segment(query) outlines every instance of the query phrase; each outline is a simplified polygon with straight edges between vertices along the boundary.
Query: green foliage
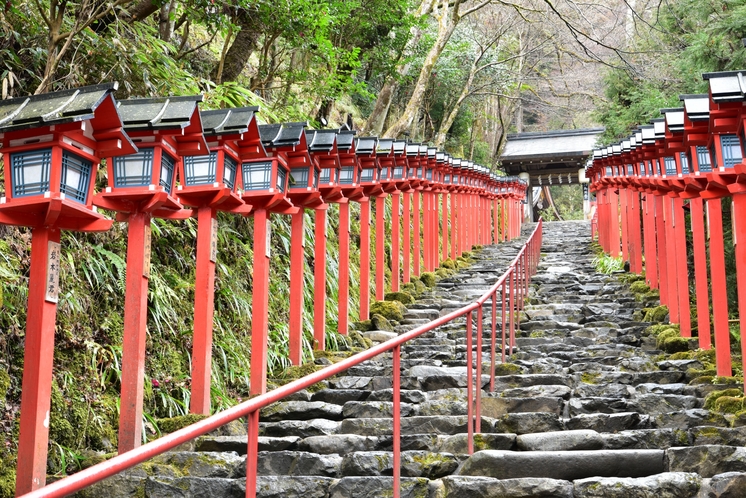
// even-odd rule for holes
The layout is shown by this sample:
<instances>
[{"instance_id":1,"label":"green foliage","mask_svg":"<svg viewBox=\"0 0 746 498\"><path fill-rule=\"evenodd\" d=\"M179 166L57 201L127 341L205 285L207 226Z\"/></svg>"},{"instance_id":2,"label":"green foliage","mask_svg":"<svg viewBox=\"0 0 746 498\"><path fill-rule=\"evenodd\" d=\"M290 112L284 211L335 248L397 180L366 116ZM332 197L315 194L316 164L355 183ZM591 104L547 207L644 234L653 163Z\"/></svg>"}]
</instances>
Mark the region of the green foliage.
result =
<instances>
[{"instance_id":1,"label":"green foliage","mask_svg":"<svg viewBox=\"0 0 746 498\"><path fill-rule=\"evenodd\" d=\"M382 316L388 320L393 320L399 322L403 321L403 313L406 309L403 304L397 301L376 301L371 305L370 310L371 316L377 314Z\"/></svg>"},{"instance_id":2,"label":"green foliage","mask_svg":"<svg viewBox=\"0 0 746 498\"><path fill-rule=\"evenodd\" d=\"M592 263L595 267L598 272L606 274L610 274L617 271L622 271L624 264L623 257L614 257L607 255L603 254L593 258Z\"/></svg>"}]
</instances>

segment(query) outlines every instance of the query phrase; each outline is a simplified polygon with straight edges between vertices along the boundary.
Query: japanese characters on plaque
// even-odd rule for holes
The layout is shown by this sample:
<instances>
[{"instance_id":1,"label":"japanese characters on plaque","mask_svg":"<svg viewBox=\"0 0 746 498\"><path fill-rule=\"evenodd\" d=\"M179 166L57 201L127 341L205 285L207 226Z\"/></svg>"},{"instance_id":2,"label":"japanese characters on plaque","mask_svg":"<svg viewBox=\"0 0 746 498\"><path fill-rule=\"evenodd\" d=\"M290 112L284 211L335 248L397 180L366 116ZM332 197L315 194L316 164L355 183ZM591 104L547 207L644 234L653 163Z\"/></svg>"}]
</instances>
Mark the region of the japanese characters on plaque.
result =
<instances>
[{"instance_id":1,"label":"japanese characters on plaque","mask_svg":"<svg viewBox=\"0 0 746 498\"><path fill-rule=\"evenodd\" d=\"M145 226L145 230L143 236L144 237L143 242L143 270L142 277L149 278L151 263L151 227L149 222Z\"/></svg>"},{"instance_id":2,"label":"japanese characters on plaque","mask_svg":"<svg viewBox=\"0 0 746 498\"><path fill-rule=\"evenodd\" d=\"M589 200L589 188L588 184L584 183L583 184L583 200L585 201Z\"/></svg>"},{"instance_id":3,"label":"japanese characters on plaque","mask_svg":"<svg viewBox=\"0 0 746 498\"><path fill-rule=\"evenodd\" d=\"M215 263L217 259L218 247L218 237L217 239L218 231L218 221L214 216L211 220L211 241L210 246L211 250L210 255L210 261Z\"/></svg>"},{"instance_id":4,"label":"japanese characters on plaque","mask_svg":"<svg viewBox=\"0 0 746 498\"><path fill-rule=\"evenodd\" d=\"M45 300L49 302L58 303L59 293L60 260L61 258L60 249L61 247L59 242L48 241L48 260L46 278L46 283Z\"/></svg>"}]
</instances>

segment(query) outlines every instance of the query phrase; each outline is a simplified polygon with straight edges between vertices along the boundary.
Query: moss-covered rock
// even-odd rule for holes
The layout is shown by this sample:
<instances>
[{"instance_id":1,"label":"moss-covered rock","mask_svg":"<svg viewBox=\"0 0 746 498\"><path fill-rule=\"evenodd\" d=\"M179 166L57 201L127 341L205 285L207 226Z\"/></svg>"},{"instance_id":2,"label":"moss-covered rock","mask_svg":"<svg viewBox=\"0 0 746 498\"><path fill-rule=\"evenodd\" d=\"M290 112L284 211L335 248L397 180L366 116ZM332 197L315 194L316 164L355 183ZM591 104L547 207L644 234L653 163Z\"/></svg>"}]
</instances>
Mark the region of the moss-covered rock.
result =
<instances>
[{"instance_id":1,"label":"moss-covered rock","mask_svg":"<svg viewBox=\"0 0 746 498\"><path fill-rule=\"evenodd\" d=\"M648 327L644 330L644 335L657 336L661 333L667 330L675 330L678 335L679 330L679 326L675 324L656 324Z\"/></svg>"},{"instance_id":2,"label":"moss-covered rock","mask_svg":"<svg viewBox=\"0 0 746 498\"><path fill-rule=\"evenodd\" d=\"M630 285L630 291L636 294L640 294L649 292L650 290L649 286L642 280L637 280Z\"/></svg>"},{"instance_id":3,"label":"moss-covered rock","mask_svg":"<svg viewBox=\"0 0 746 498\"><path fill-rule=\"evenodd\" d=\"M440 280L450 277L452 273L449 270L441 268L437 268L435 272L436 277Z\"/></svg>"},{"instance_id":4,"label":"moss-covered rock","mask_svg":"<svg viewBox=\"0 0 746 498\"><path fill-rule=\"evenodd\" d=\"M420 275L420 281L426 286L431 288L435 286L436 282L436 277L435 273L431 272L425 272Z\"/></svg>"},{"instance_id":5,"label":"moss-covered rock","mask_svg":"<svg viewBox=\"0 0 746 498\"><path fill-rule=\"evenodd\" d=\"M712 380L716 375L716 369L713 367L707 367L709 368L699 369L691 368L687 369L686 374L687 378L694 379L704 377L708 377L710 380L710 384Z\"/></svg>"},{"instance_id":6,"label":"moss-covered rock","mask_svg":"<svg viewBox=\"0 0 746 498\"><path fill-rule=\"evenodd\" d=\"M664 344L667 340L680 337L679 331L673 328L663 330L657 334L656 345L657 349L663 349ZM672 352L677 352L675 351L669 351Z\"/></svg>"},{"instance_id":7,"label":"moss-covered rock","mask_svg":"<svg viewBox=\"0 0 746 498\"><path fill-rule=\"evenodd\" d=\"M696 343L696 339L687 338L681 337L669 337L663 341L660 349L668 353L674 353L678 352L687 351L695 347Z\"/></svg>"},{"instance_id":8,"label":"moss-covered rock","mask_svg":"<svg viewBox=\"0 0 746 498\"><path fill-rule=\"evenodd\" d=\"M376 301L371 305L370 310L371 316L375 314L381 315L388 320L393 320L399 322L403 321L403 314L406 310L406 307L398 301Z\"/></svg>"},{"instance_id":9,"label":"moss-covered rock","mask_svg":"<svg viewBox=\"0 0 746 498\"><path fill-rule=\"evenodd\" d=\"M495 365L495 376L504 376L508 375L519 374L523 372L522 368L518 365L511 363L502 363Z\"/></svg>"},{"instance_id":10,"label":"moss-covered rock","mask_svg":"<svg viewBox=\"0 0 746 498\"><path fill-rule=\"evenodd\" d=\"M678 352L671 355L668 359L673 360L688 360L695 359L696 357L696 352L694 351L681 351L683 352Z\"/></svg>"},{"instance_id":11,"label":"moss-covered rock","mask_svg":"<svg viewBox=\"0 0 746 498\"><path fill-rule=\"evenodd\" d=\"M169 433L174 432L206 418L206 415L198 414L189 414L170 418L157 419L157 424L162 433Z\"/></svg>"},{"instance_id":12,"label":"moss-covered rock","mask_svg":"<svg viewBox=\"0 0 746 498\"><path fill-rule=\"evenodd\" d=\"M744 407L744 400L742 396L721 396L715 401L714 406L714 410L721 413L727 413L734 414L738 412L743 411Z\"/></svg>"},{"instance_id":13,"label":"moss-covered rock","mask_svg":"<svg viewBox=\"0 0 746 498\"><path fill-rule=\"evenodd\" d=\"M348 339L350 340L352 348L367 349L372 346L372 341L364 337L360 332L356 331L349 332Z\"/></svg>"},{"instance_id":14,"label":"moss-covered rock","mask_svg":"<svg viewBox=\"0 0 746 498\"><path fill-rule=\"evenodd\" d=\"M352 327L356 330L363 332L374 330L373 325L371 320L369 319L370 320L365 320L352 323Z\"/></svg>"},{"instance_id":15,"label":"moss-covered rock","mask_svg":"<svg viewBox=\"0 0 746 498\"><path fill-rule=\"evenodd\" d=\"M414 303L415 301L414 297L408 292L401 291L397 292L389 292L384 295L384 300L389 301L396 301L400 302L405 305Z\"/></svg>"},{"instance_id":16,"label":"moss-covered rock","mask_svg":"<svg viewBox=\"0 0 746 498\"><path fill-rule=\"evenodd\" d=\"M743 392L739 389L726 389L724 390L713 391L706 396L704 404L704 409L711 409L715 408L717 400L722 397L735 397L742 396Z\"/></svg>"},{"instance_id":17,"label":"moss-covered rock","mask_svg":"<svg viewBox=\"0 0 746 498\"><path fill-rule=\"evenodd\" d=\"M700 376L692 379L689 383L691 385L703 385L712 384L713 382L714 376Z\"/></svg>"},{"instance_id":18,"label":"moss-covered rock","mask_svg":"<svg viewBox=\"0 0 746 498\"><path fill-rule=\"evenodd\" d=\"M383 316L379 314L373 314L371 317L372 328L369 330L380 330L393 332L394 328L392 324Z\"/></svg>"},{"instance_id":19,"label":"moss-covered rock","mask_svg":"<svg viewBox=\"0 0 746 498\"><path fill-rule=\"evenodd\" d=\"M645 308L644 311L643 321L657 323L661 323L665 321L669 313L668 306L663 305L652 308Z\"/></svg>"},{"instance_id":20,"label":"moss-covered rock","mask_svg":"<svg viewBox=\"0 0 746 498\"><path fill-rule=\"evenodd\" d=\"M456 269L456 265L452 259L448 258L441 263L441 267L447 269L454 270Z\"/></svg>"}]
</instances>

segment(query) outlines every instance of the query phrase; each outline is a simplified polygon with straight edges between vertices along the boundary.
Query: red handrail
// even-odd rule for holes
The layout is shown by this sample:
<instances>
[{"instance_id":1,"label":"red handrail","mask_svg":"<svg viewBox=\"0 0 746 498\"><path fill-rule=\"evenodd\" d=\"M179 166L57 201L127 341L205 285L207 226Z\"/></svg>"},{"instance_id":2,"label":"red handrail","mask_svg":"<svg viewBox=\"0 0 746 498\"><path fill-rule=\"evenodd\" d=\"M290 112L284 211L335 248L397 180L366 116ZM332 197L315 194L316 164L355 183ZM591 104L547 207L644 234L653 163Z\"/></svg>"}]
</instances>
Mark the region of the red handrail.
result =
<instances>
[{"instance_id":1,"label":"red handrail","mask_svg":"<svg viewBox=\"0 0 746 498\"><path fill-rule=\"evenodd\" d=\"M23 498L63 497L125 470L240 418L248 415L249 421L246 497L256 497L258 419L260 409L385 352L393 351L393 409L394 497L399 498L400 468L400 357L401 345L451 321L466 315L468 396L468 452L473 453L474 431L479 432L481 416L481 359L483 307L488 300L492 299L492 345L490 387L494 391L494 374L495 360L494 347L496 336L496 301L499 290L503 303L502 310L504 318L506 312L505 301L506 283L508 283L509 305L510 355L515 343L514 294L518 294L517 310L522 309L522 297L528 294L529 277L535 273L539 261L543 222L539 220L537 226L506 271L486 293L470 304L401 335L271 391L246 401L163 437L27 494ZM472 324L472 313L477 309L477 350L476 373L478 384L474 386ZM506 355L506 339L505 320L502 318L502 357L504 363Z\"/></svg>"}]
</instances>

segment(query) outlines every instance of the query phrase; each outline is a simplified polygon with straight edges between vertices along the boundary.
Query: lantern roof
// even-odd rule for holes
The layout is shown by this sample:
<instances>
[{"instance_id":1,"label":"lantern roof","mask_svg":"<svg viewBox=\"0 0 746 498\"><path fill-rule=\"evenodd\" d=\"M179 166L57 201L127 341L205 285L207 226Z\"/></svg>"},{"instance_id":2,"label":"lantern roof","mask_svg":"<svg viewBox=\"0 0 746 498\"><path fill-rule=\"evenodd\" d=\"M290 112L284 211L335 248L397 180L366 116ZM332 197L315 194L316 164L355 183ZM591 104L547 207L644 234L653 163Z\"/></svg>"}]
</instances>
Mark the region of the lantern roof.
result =
<instances>
[{"instance_id":1,"label":"lantern roof","mask_svg":"<svg viewBox=\"0 0 746 498\"><path fill-rule=\"evenodd\" d=\"M248 132L251 123L260 108L256 106L239 108L214 110L206 111L202 111L201 116L202 124L205 135L234 134L240 134Z\"/></svg>"},{"instance_id":2,"label":"lantern roof","mask_svg":"<svg viewBox=\"0 0 746 498\"><path fill-rule=\"evenodd\" d=\"M684 107L681 108L671 108L661 109L661 112L664 116L666 126L670 132L680 132L684 130Z\"/></svg>"},{"instance_id":3,"label":"lantern roof","mask_svg":"<svg viewBox=\"0 0 746 498\"><path fill-rule=\"evenodd\" d=\"M294 147L300 145L305 139L305 128L308 122L291 122L287 123L260 125L259 130L262 143L265 147Z\"/></svg>"},{"instance_id":4,"label":"lantern roof","mask_svg":"<svg viewBox=\"0 0 746 498\"><path fill-rule=\"evenodd\" d=\"M420 155L427 155L428 146L425 144L420 144L419 149Z\"/></svg>"},{"instance_id":5,"label":"lantern roof","mask_svg":"<svg viewBox=\"0 0 746 498\"><path fill-rule=\"evenodd\" d=\"M377 137L361 137L357 139L356 146L356 153L360 155L370 154L374 154L376 151Z\"/></svg>"},{"instance_id":6,"label":"lantern roof","mask_svg":"<svg viewBox=\"0 0 746 498\"><path fill-rule=\"evenodd\" d=\"M679 97L684 103L684 108L688 118L692 121L703 120L708 120L710 111L709 106L709 96L706 94L686 94Z\"/></svg>"},{"instance_id":7,"label":"lantern roof","mask_svg":"<svg viewBox=\"0 0 746 498\"><path fill-rule=\"evenodd\" d=\"M702 75L703 79L709 82L710 94L714 103L722 103L743 101L746 93L746 79L743 71L728 71L726 72L721 72L705 73Z\"/></svg>"},{"instance_id":8,"label":"lantern roof","mask_svg":"<svg viewBox=\"0 0 746 498\"><path fill-rule=\"evenodd\" d=\"M660 139L665 138L665 118L657 118L650 121L652 122L655 138L656 139Z\"/></svg>"},{"instance_id":9,"label":"lantern roof","mask_svg":"<svg viewBox=\"0 0 746 498\"><path fill-rule=\"evenodd\" d=\"M407 143L406 148L406 155L409 156L415 156L419 155L420 151L420 147L419 144L413 143Z\"/></svg>"},{"instance_id":10,"label":"lantern roof","mask_svg":"<svg viewBox=\"0 0 746 498\"><path fill-rule=\"evenodd\" d=\"M354 146L356 131L347 129L341 129L337 131L337 146L338 150L343 151L350 151L354 152Z\"/></svg>"},{"instance_id":11,"label":"lantern roof","mask_svg":"<svg viewBox=\"0 0 746 498\"><path fill-rule=\"evenodd\" d=\"M382 138L378 140L376 148L376 153L380 155L386 155L391 153L395 149L393 148L394 140L392 139Z\"/></svg>"},{"instance_id":12,"label":"lantern roof","mask_svg":"<svg viewBox=\"0 0 746 498\"><path fill-rule=\"evenodd\" d=\"M446 157L446 153L441 151L437 151L439 152L436 152L436 159L437 163L442 163L446 162L447 158Z\"/></svg>"},{"instance_id":13,"label":"lantern roof","mask_svg":"<svg viewBox=\"0 0 746 498\"><path fill-rule=\"evenodd\" d=\"M0 133L28 129L93 119L96 110L117 88L118 84L113 82L103 84L37 95L0 100Z\"/></svg>"},{"instance_id":14,"label":"lantern roof","mask_svg":"<svg viewBox=\"0 0 746 498\"><path fill-rule=\"evenodd\" d=\"M406 152L406 145L407 145L406 141L402 140L396 140L393 145L394 151L394 153L398 155L403 154Z\"/></svg>"},{"instance_id":15,"label":"lantern roof","mask_svg":"<svg viewBox=\"0 0 746 498\"><path fill-rule=\"evenodd\" d=\"M127 131L177 129L185 129L194 124L194 115L197 111L197 104L203 100L202 94L194 96L165 97L122 100L118 102L118 109L125 127ZM197 119L200 126L200 133L202 129L201 119Z\"/></svg>"},{"instance_id":16,"label":"lantern roof","mask_svg":"<svg viewBox=\"0 0 746 498\"><path fill-rule=\"evenodd\" d=\"M640 127L642 142L644 144L650 144L654 143L655 139L655 131L653 125L642 125Z\"/></svg>"},{"instance_id":17,"label":"lantern roof","mask_svg":"<svg viewBox=\"0 0 746 498\"><path fill-rule=\"evenodd\" d=\"M436 158L436 155L438 151L437 148L432 147L428 147L427 150L427 156L431 158Z\"/></svg>"},{"instance_id":18,"label":"lantern roof","mask_svg":"<svg viewBox=\"0 0 746 498\"><path fill-rule=\"evenodd\" d=\"M306 140L309 152L331 152L337 142L338 138L337 130L305 130Z\"/></svg>"}]
</instances>

